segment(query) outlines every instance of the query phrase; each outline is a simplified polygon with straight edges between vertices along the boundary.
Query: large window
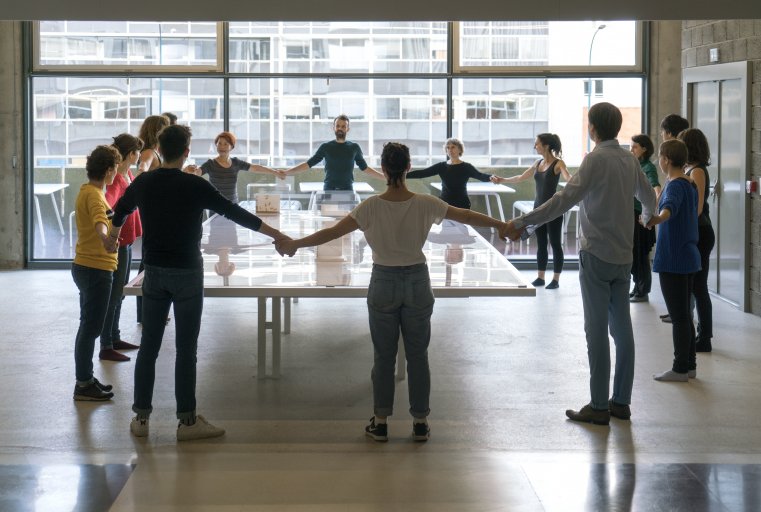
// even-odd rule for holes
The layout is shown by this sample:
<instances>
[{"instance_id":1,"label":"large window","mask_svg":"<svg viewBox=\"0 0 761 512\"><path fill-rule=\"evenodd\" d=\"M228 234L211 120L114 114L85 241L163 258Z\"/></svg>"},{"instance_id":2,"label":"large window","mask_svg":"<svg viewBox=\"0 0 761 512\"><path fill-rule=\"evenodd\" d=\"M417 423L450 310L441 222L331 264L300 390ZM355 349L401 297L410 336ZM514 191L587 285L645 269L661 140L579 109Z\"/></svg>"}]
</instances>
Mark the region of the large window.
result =
<instances>
[{"instance_id":1,"label":"large window","mask_svg":"<svg viewBox=\"0 0 761 512\"><path fill-rule=\"evenodd\" d=\"M537 159L533 146L537 133L552 132L562 137L564 160L573 169L591 148L586 135L586 112L591 104L608 100L623 109L622 145L642 129L641 24L633 22L230 22L131 22L43 21L34 24L30 82L31 155L30 178L35 185L31 248L32 260L70 260L76 238L69 223L75 196L84 178L84 162L89 151L122 132L137 134L145 117L171 111L194 130L191 159L198 164L215 155L213 139L224 128L237 134L236 157L279 169L307 160L320 143L332 139L332 118L343 113L351 117L351 138L361 145L369 165L378 167L383 144L392 139L406 142L411 150L413 168L424 167L445 159L442 146L447 137L458 137L466 144L465 159L487 172L518 173ZM509 199L529 199L529 185Z\"/></svg>"}]
</instances>

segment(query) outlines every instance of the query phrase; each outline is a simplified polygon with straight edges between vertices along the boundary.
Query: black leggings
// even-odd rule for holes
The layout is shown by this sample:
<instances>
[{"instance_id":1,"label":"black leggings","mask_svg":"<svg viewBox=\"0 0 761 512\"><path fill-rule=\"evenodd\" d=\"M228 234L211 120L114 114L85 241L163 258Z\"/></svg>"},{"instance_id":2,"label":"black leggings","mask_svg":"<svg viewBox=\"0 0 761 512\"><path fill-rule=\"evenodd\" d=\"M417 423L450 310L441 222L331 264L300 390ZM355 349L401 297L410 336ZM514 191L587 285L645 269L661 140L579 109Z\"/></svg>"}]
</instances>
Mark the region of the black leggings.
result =
<instances>
[{"instance_id":1,"label":"black leggings","mask_svg":"<svg viewBox=\"0 0 761 512\"><path fill-rule=\"evenodd\" d=\"M538 227L535 232L537 243L537 262L539 271L545 271L548 263L548 252L547 247L549 234L549 242L552 248L553 256L553 272L558 274L562 272L564 260L564 256L561 239L562 234L563 216L561 215L555 219Z\"/></svg>"},{"instance_id":2,"label":"black leggings","mask_svg":"<svg viewBox=\"0 0 761 512\"><path fill-rule=\"evenodd\" d=\"M672 321L672 335L674 350L673 371L679 373L685 373L696 368L696 353L694 328L690 313L690 296L693 291L694 274L681 274L660 272L659 277L661 288L668 312Z\"/></svg>"},{"instance_id":3,"label":"black leggings","mask_svg":"<svg viewBox=\"0 0 761 512\"><path fill-rule=\"evenodd\" d=\"M709 259L712 250L715 244L715 234L711 225L698 227L699 237L697 246L700 254L701 262L701 270L695 273L693 294L695 299L698 321L697 334L698 340L709 340L713 337L712 330L712 304L708 288Z\"/></svg>"}]
</instances>

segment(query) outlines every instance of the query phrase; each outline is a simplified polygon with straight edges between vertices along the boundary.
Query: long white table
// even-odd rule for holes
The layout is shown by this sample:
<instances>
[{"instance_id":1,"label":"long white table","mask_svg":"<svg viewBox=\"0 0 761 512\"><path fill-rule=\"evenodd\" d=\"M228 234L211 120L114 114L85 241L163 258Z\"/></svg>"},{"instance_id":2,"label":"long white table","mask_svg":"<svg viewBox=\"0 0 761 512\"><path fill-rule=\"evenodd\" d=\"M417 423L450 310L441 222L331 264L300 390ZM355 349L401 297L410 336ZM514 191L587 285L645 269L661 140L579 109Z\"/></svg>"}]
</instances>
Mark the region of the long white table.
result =
<instances>
[{"instance_id":1,"label":"long white table","mask_svg":"<svg viewBox=\"0 0 761 512\"><path fill-rule=\"evenodd\" d=\"M485 198L487 214L492 217L490 198L494 199L497 205L500 218L504 223L505 219L502 204L499 193L516 193L514 188L501 184L496 184L489 182L468 182L466 185L468 195L481 195ZM430 185L441 193L442 187L442 182L434 182Z\"/></svg>"},{"instance_id":2,"label":"long white table","mask_svg":"<svg viewBox=\"0 0 761 512\"><path fill-rule=\"evenodd\" d=\"M303 193L310 193L310 198L307 210L311 210L314 208L317 195L324 191L324 182L299 182L299 190ZM353 191L357 194L363 194L367 195L374 194L375 192L374 188L367 182L353 182ZM326 193L337 192L342 192L340 191L325 191Z\"/></svg>"},{"instance_id":3,"label":"long white table","mask_svg":"<svg viewBox=\"0 0 761 512\"><path fill-rule=\"evenodd\" d=\"M202 244L204 264L204 287L206 297L249 297L258 299L258 378L266 378L267 330L272 334L272 378L280 376L281 332L290 333L290 310L292 298L366 298L372 267L371 251L361 232L357 231L318 248L301 250L292 258L278 256L270 238L238 226L220 216L214 216L205 223ZM434 226L423 249L428 261L434 294L438 298L462 298L474 296L535 296L535 291L506 258L473 229L461 224L445 221L440 226ZM282 211L277 216L261 216L267 223L294 238L300 238L336 222L338 218L307 211ZM125 295L140 295L141 275L131 281L125 288ZM271 299L271 319L267 322L267 299ZM281 324L281 302L284 306L284 320ZM404 363L400 352L400 369Z\"/></svg>"}]
</instances>

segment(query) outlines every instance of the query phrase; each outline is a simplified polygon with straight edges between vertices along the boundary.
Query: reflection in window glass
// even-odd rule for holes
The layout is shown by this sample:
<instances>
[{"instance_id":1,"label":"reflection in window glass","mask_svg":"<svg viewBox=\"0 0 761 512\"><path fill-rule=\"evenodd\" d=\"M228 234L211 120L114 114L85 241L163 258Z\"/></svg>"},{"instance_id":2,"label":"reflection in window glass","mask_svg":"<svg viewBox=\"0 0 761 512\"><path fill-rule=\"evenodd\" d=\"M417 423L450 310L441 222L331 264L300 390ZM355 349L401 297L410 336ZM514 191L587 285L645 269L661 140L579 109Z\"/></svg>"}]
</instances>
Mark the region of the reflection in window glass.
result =
<instances>
[{"instance_id":1,"label":"reflection in window glass","mask_svg":"<svg viewBox=\"0 0 761 512\"><path fill-rule=\"evenodd\" d=\"M361 144L366 159L371 166L378 166L382 145L389 140L402 140L410 146L414 165L426 165L439 158L441 145L446 137L446 80L414 79L336 79L276 78L272 79L234 79L230 80L231 108L230 127L238 138L240 150L249 161L276 167L288 167L307 160L321 143L333 139L332 122L337 115L345 113L351 120L349 139Z\"/></svg>"},{"instance_id":2,"label":"reflection in window glass","mask_svg":"<svg viewBox=\"0 0 761 512\"><path fill-rule=\"evenodd\" d=\"M605 101L612 103L621 109L624 119L619 139L622 144L627 144L632 135L640 133L642 116L641 93L641 78L611 78L595 79L601 83L590 100L588 93L588 79L495 79L456 79L453 83L453 136L460 138L467 144L470 163L484 166L514 166L522 169L530 166L537 158L533 146L537 134L548 132L559 134L562 142L564 161L570 166L578 166L587 151L587 130L586 117L589 105Z\"/></svg>"},{"instance_id":3,"label":"reflection in window glass","mask_svg":"<svg viewBox=\"0 0 761 512\"><path fill-rule=\"evenodd\" d=\"M61 22L39 22L39 66L65 66L194 66L217 67L217 22L97 22L61 21Z\"/></svg>"},{"instance_id":4,"label":"reflection in window glass","mask_svg":"<svg viewBox=\"0 0 761 512\"><path fill-rule=\"evenodd\" d=\"M442 73L446 71L447 48L447 24L442 22L260 22L230 22L230 71L236 73L252 72L293 73L334 73L338 72L377 73Z\"/></svg>"},{"instance_id":5,"label":"reflection in window glass","mask_svg":"<svg viewBox=\"0 0 761 512\"><path fill-rule=\"evenodd\" d=\"M516 67L565 66L633 66L636 62L636 37L637 23L633 21L610 21L603 23L588 21L569 22L525 21L460 22L460 66Z\"/></svg>"}]
</instances>

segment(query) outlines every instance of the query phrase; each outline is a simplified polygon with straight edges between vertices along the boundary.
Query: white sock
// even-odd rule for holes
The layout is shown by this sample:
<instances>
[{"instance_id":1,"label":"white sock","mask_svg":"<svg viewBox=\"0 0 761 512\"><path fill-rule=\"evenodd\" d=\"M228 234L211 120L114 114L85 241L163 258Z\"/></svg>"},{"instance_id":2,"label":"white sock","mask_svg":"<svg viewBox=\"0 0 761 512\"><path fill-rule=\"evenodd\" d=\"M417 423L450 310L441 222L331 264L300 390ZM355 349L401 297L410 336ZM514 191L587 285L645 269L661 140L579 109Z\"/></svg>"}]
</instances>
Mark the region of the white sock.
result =
<instances>
[{"instance_id":1,"label":"white sock","mask_svg":"<svg viewBox=\"0 0 761 512\"><path fill-rule=\"evenodd\" d=\"M668 370L660 374L654 374L653 376L654 380L658 381L669 382L688 382L688 377L687 373L677 373L672 370Z\"/></svg>"}]
</instances>

